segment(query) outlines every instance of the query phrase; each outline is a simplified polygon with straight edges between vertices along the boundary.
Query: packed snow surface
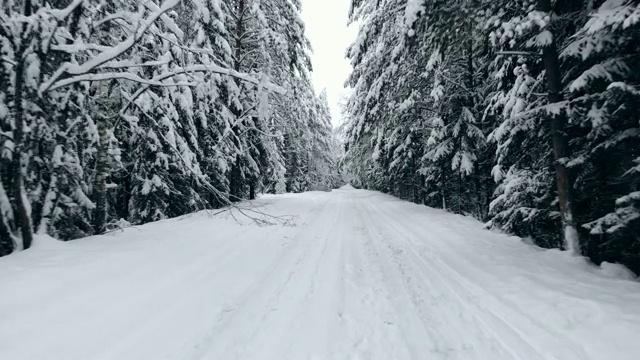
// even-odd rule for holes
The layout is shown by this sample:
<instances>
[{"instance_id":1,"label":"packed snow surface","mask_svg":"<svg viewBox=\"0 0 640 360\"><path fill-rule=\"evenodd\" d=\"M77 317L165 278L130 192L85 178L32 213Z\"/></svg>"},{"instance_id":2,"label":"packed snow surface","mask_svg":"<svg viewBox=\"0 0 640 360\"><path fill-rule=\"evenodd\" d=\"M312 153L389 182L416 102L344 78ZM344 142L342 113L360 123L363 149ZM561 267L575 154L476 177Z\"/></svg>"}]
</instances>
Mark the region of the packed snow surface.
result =
<instances>
[{"instance_id":1,"label":"packed snow surface","mask_svg":"<svg viewBox=\"0 0 640 360\"><path fill-rule=\"evenodd\" d=\"M206 212L132 228L102 236L64 243L40 237L32 249L0 259L0 359L66 360L255 359L559 359L640 359L640 284L628 279L622 268L610 263L602 269L555 250L540 250L517 238L486 231L476 220L404 202L383 194L346 187L336 191L262 197L256 203L272 214L297 216L294 226L257 226L238 216L238 223L228 213L210 217Z\"/></svg>"}]
</instances>

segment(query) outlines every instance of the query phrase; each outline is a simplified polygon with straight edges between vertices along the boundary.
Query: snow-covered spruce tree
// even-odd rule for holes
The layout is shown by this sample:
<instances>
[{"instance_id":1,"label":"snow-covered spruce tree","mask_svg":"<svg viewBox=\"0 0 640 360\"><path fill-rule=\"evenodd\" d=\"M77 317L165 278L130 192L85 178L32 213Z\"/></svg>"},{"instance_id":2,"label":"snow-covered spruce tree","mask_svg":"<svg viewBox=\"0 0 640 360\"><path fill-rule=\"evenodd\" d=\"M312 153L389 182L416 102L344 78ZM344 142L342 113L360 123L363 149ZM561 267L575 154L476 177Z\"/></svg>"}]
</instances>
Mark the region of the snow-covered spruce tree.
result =
<instances>
[{"instance_id":1,"label":"snow-covered spruce tree","mask_svg":"<svg viewBox=\"0 0 640 360\"><path fill-rule=\"evenodd\" d=\"M394 117L393 110L414 94L405 90L394 95L393 91L401 88L395 78L415 75L415 70L405 65L402 59L409 29L405 22L405 8L407 1L397 1L353 1L350 16L351 21L361 21L361 26L357 39L349 48L347 54L354 69L348 80L348 84L354 89L347 105L348 120L345 163L352 167L352 173L359 177L359 181L364 187L389 192L413 193L413 178L416 170L414 154L411 150L404 152L405 135L394 131L394 124L401 121L410 128L410 123L420 116L421 110L409 109L405 112L411 116ZM394 168L390 171L390 165L395 159ZM414 165L405 167L406 160Z\"/></svg>"},{"instance_id":2,"label":"snow-covered spruce tree","mask_svg":"<svg viewBox=\"0 0 640 360\"><path fill-rule=\"evenodd\" d=\"M294 97L299 104L289 115L290 126L284 133L284 146L283 153L285 157L286 171L286 183L287 191L298 192L310 190L327 190L339 186L342 182L338 173L337 162L335 151L336 142L331 123L331 116L326 96L324 91L317 97L309 81L294 83L291 102Z\"/></svg>"},{"instance_id":3,"label":"snow-covered spruce tree","mask_svg":"<svg viewBox=\"0 0 640 360\"><path fill-rule=\"evenodd\" d=\"M498 141L498 165L493 169L496 180L504 180L513 184L503 183L498 191L515 191L520 194L529 193L531 197L521 195L521 199L543 200L536 207L529 201L521 202L513 200L514 196L499 196L492 205L492 212L497 215L492 224L509 224L502 227L508 230L518 228L520 235L532 231L538 233L534 237L540 244L548 246L559 246L560 241L554 239L554 222L562 221L564 247L575 253L579 251L572 175L567 166L570 156L568 139L573 137L567 125L567 118L570 111L568 102L564 100L564 90L562 80L565 69L558 57L558 49L563 47L575 24L581 17L582 4L578 2L551 5L548 0L515 2L493 10L493 17L488 23L494 30L492 36L500 55L496 63L497 77L511 82L506 84L501 80L500 86L505 90L492 98L490 109L497 105L503 105L503 124L498 127L492 139ZM539 145L536 159L545 159L531 170L531 161L516 164L524 157L517 155L509 166L504 166L505 151L512 145L517 145L517 141L528 141L532 145ZM554 194L545 193L550 180L544 173L548 167L548 154L554 154L551 163L557 189ZM557 204L545 205L557 199ZM554 206L559 206L559 213L554 210ZM532 134L538 135L539 139L533 139ZM545 131L547 140L545 145Z\"/></svg>"},{"instance_id":4,"label":"snow-covered spruce tree","mask_svg":"<svg viewBox=\"0 0 640 360\"><path fill-rule=\"evenodd\" d=\"M140 69L141 74L152 77L157 77L165 74L176 73L172 78L176 86L169 86L150 88L133 101L126 115L127 147L133 156L125 160L130 190L129 209L129 222L141 223L184 214L207 206L206 200L202 197L204 182L208 183L198 161L199 146L197 133L195 111L199 106L193 92L194 85L205 83L209 74L198 72L177 73L183 69L193 68L201 64L208 65L203 58L198 56L179 43L189 43L194 34L182 32L176 34L165 29L158 28L152 33L153 37L145 45L146 53L140 54L144 61L159 61L158 66ZM180 19L191 18L187 16L194 8L176 8L175 12L166 14ZM203 52L211 52L209 48L198 48Z\"/></svg>"},{"instance_id":5,"label":"snow-covered spruce tree","mask_svg":"<svg viewBox=\"0 0 640 360\"><path fill-rule=\"evenodd\" d=\"M304 82L298 82L293 84L290 94L290 101L298 102L296 109L288 113L287 118L282 119L284 124L288 124L289 128L284 130L283 154L285 158L286 178L285 184L287 192L302 192L308 190L310 185L309 170L309 165L311 160L311 151L312 141L308 127L317 116L317 110L315 107L315 97L313 89L310 83Z\"/></svg>"},{"instance_id":6,"label":"snow-covered spruce tree","mask_svg":"<svg viewBox=\"0 0 640 360\"><path fill-rule=\"evenodd\" d=\"M482 113L483 97L486 87L481 77L486 72L487 56L486 36L483 28L485 15L481 1L454 1L445 3L430 3L425 5L422 16L415 21L417 39L428 59L422 76L431 82L428 103L432 110L429 120L431 130L427 140L427 148L422 159L424 166L422 171L430 181L426 184L431 194L438 193L438 197L442 199L442 206L459 213L471 213L480 218L484 218L488 195L486 170L488 153L486 149L485 138L489 126L483 123ZM456 31L449 30L456 27Z\"/></svg>"},{"instance_id":7,"label":"snow-covered spruce tree","mask_svg":"<svg viewBox=\"0 0 640 360\"><path fill-rule=\"evenodd\" d=\"M231 108L238 102L237 83L227 76L216 73L202 74L196 86L191 88L192 108L187 114L191 136L195 136L197 145L193 150L206 183L214 187L215 191L211 191L205 186L200 187L201 195L212 208L226 205L225 194L229 194L229 184L230 164L234 163L237 150L234 141L236 140L231 129L236 120ZM231 47L229 43L229 33L232 29L229 9L224 2L198 0L193 0L187 3L189 6L181 7L177 21L185 31L185 39L190 48L200 50L186 52L188 61L204 64L208 66L221 66L231 69L234 65Z\"/></svg>"},{"instance_id":8,"label":"snow-covered spruce tree","mask_svg":"<svg viewBox=\"0 0 640 360\"><path fill-rule=\"evenodd\" d=\"M577 32L569 38L561 56L567 70L567 90L570 109L570 120L576 134L571 144L574 154L569 166L576 175L576 213L578 221L586 230L581 239L582 252L596 262L605 261L623 263L640 274L640 207L639 178L640 150L637 146L640 134L640 116L637 111L640 101L640 75L634 68L640 54L638 48L640 20L640 1L630 1L608 0L603 2L587 3L580 9L585 15Z\"/></svg>"},{"instance_id":9,"label":"snow-covered spruce tree","mask_svg":"<svg viewBox=\"0 0 640 360\"><path fill-rule=\"evenodd\" d=\"M496 145L496 156L492 174L498 186L493 200L490 205L490 218L489 225L517 235L533 237L538 244L549 247L561 246L560 232L555 231L560 225L554 204L553 175L551 165L551 149L544 123L539 117L522 117L526 112L539 106L543 100L535 91L541 92L542 81L540 72L537 80L531 76L527 63L513 60L512 58L499 58L496 62L496 77L499 81L498 89L489 100L489 104L484 117L500 121L489 137L489 141Z\"/></svg>"},{"instance_id":10,"label":"snow-covered spruce tree","mask_svg":"<svg viewBox=\"0 0 640 360\"><path fill-rule=\"evenodd\" d=\"M489 225L520 236L532 236L538 244L549 247L561 246L560 232L554 230L561 226L554 202L553 179L551 164L551 144L548 140L545 117L532 113L532 109L538 109L544 105L544 76L540 57L535 52L526 52L527 48L521 47L534 33L534 21L526 15L535 9L535 3L527 2L504 7L499 4L489 10L488 28L493 31L490 37L493 45L502 51L497 54L491 66L491 74L494 79L495 90L488 98L484 117L491 123L497 123L489 137L490 143L496 145L495 164L491 172L498 185L494 198L490 205L490 218ZM515 51L510 54L504 50Z\"/></svg>"},{"instance_id":11,"label":"snow-covered spruce tree","mask_svg":"<svg viewBox=\"0 0 640 360\"><path fill-rule=\"evenodd\" d=\"M327 190L339 185L337 170L336 158L333 152L333 130L331 122L331 115L327 98L326 90L323 90L316 100L316 112L309 125L309 131L311 135L311 150L309 168L309 174L311 185L311 189L320 190Z\"/></svg>"}]
</instances>

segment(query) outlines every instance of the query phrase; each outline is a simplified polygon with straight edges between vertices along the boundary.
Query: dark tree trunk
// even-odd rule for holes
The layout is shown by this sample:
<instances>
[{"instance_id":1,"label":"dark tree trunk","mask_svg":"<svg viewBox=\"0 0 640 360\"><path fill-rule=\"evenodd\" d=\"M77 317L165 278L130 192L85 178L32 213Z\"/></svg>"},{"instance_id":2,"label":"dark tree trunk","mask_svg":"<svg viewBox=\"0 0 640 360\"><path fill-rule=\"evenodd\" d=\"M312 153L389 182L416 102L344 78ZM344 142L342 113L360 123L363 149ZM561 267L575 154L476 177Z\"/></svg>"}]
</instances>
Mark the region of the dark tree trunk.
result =
<instances>
[{"instance_id":1,"label":"dark tree trunk","mask_svg":"<svg viewBox=\"0 0 640 360\"><path fill-rule=\"evenodd\" d=\"M112 178L116 179L117 187L115 191L116 201L116 207L115 211L117 214L118 219L125 219L131 222L130 209L133 173L132 170L133 165L130 160L128 162L125 168L119 171L112 173ZM129 154L130 150L128 142L124 141L121 145L122 154ZM115 127L114 131L124 131Z\"/></svg>"},{"instance_id":2,"label":"dark tree trunk","mask_svg":"<svg viewBox=\"0 0 640 360\"><path fill-rule=\"evenodd\" d=\"M100 234L104 232L107 212L107 200L106 181L108 168L107 159L107 142L106 119L104 115L99 118L98 127L99 138L98 140L96 160L96 174L94 187L95 195L94 230L95 234Z\"/></svg>"},{"instance_id":3,"label":"dark tree trunk","mask_svg":"<svg viewBox=\"0 0 640 360\"><path fill-rule=\"evenodd\" d=\"M428 205L427 193L426 188L426 176L421 174L420 176L421 192L421 201L423 205Z\"/></svg>"},{"instance_id":4,"label":"dark tree trunk","mask_svg":"<svg viewBox=\"0 0 640 360\"><path fill-rule=\"evenodd\" d=\"M23 158L24 146L23 142L24 134L24 111L23 104L24 80L23 76L25 68L24 55L28 41L27 39L23 39L19 50L15 56L16 66L14 104L14 127L13 140L15 144L12 163L13 177L10 191L14 197L16 218L21 235L24 249L28 249L31 245L33 240L33 233L30 215L27 209L26 198L23 187ZM25 16L31 16L31 2L26 0L24 10ZM27 30L24 26L23 32Z\"/></svg>"},{"instance_id":5,"label":"dark tree trunk","mask_svg":"<svg viewBox=\"0 0 640 360\"><path fill-rule=\"evenodd\" d=\"M563 221L565 245L570 252L579 253L578 233L574 216L573 205L573 184L568 169L565 164L570 154L567 137L565 133L566 115L562 113L551 117L550 124L551 138L553 147L559 205ZM543 48L543 60L546 73L548 92L548 102L551 104L563 101L562 86L561 80L562 78L559 63L556 40L554 35L552 43ZM552 9L550 0L538 0L538 9L543 12L551 14Z\"/></svg>"},{"instance_id":6,"label":"dark tree trunk","mask_svg":"<svg viewBox=\"0 0 640 360\"><path fill-rule=\"evenodd\" d=\"M242 49L242 41L244 37L244 18L246 7L246 0L239 0L238 5L237 11L238 11L237 17L236 32L236 36L234 69L237 71L241 70L243 52Z\"/></svg>"},{"instance_id":7,"label":"dark tree trunk","mask_svg":"<svg viewBox=\"0 0 640 360\"><path fill-rule=\"evenodd\" d=\"M3 216L2 212L0 212L0 257L10 254L14 249L13 238L10 229L5 226L5 220Z\"/></svg>"},{"instance_id":8,"label":"dark tree trunk","mask_svg":"<svg viewBox=\"0 0 640 360\"><path fill-rule=\"evenodd\" d=\"M475 86L474 75L475 72L473 64L473 29L470 23L469 39L467 45L467 58L468 84L469 90L471 94L470 103L471 109L474 105L474 101L473 94L475 90Z\"/></svg>"},{"instance_id":9,"label":"dark tree trunk","mask_svg":"<svg viewBox=\"0 0 640 360\"><path fill-rule=\"evenodd\" d=\"M230 175L230 202L236 202L242 200L242 191L244 185L242 179L242 174L240 166L240 160L238 159L232 167Z\"/></svg>"},{"instance_id":10,"label":"dark tree trunk","mask_svg":"<svg viewBox=\"0 0 640 360\"><path fill-rule=\"evenodd\" d=\"M254 200L256 199L256 195L255 182L253 181L251 181L249 185L249 200Z\"/></svg>"},{"instance_id":11,"label":"dark tree trunk","mask_svg":"<svg viewBox=\"0 0 640 360\"><path fill-rule=\"evenodd\" d=\"M245 35L245 22L246 0L239 0L237 4L237 20L235 28L234 71L241 71L242 67L243 49L243 39ZM244 185L241 176L240 161L238 158L231 168L229 182L229 200L232 202L240 201L242 197L242 189ZM242 112L234 107L232 110L235 116L239 118ZM233 131L237 133L239 132L238 126L234 126ZM236 78L236 84L240 85L240 80Z\"/></svg>"}]
</instances>

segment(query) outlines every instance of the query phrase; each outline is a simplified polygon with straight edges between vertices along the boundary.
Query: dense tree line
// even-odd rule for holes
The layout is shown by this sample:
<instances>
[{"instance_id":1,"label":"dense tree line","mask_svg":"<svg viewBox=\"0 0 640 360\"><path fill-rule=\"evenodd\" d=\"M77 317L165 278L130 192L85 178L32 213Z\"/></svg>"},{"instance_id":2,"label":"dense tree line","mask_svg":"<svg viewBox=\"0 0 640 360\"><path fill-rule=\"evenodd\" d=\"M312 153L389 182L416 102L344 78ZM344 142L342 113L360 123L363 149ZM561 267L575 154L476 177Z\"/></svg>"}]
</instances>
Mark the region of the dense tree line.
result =
<instances>
[{"instance_id":1,"label":"dense tree line","mask_svg":"<svg viewBox=\"0 0 640 360\"><path fill-rule=\"evenodd\" d=\"M315 94L310 81L310 45L305 37L299 0L0 0L0 256L30 246L34 233L45 233L66 240L103 232L126 223L138 224L255 198L257 192L301 191L334 186L337 180L331 123L325 96Z\"/></svg>"},{"instance_id":2,"label":"dense tree line","mask_svg":"<svg viewBox=\"0 0 640 360\"><path fill-rule=\"evenodd\" d=\"M377 189L420 203L478 217L490 227L532 239L543 247L563 247L596 261L620 262L640 274L640 112L640 73L636 66L640 57L640 2L636 0L522 0L515 1L451 0L352 0L351 20L360 22L359 36L347 52L354 69L347 83L355 89L347 106L348 119L345 164L361 186Z\"/></svg>"}]
</instances>

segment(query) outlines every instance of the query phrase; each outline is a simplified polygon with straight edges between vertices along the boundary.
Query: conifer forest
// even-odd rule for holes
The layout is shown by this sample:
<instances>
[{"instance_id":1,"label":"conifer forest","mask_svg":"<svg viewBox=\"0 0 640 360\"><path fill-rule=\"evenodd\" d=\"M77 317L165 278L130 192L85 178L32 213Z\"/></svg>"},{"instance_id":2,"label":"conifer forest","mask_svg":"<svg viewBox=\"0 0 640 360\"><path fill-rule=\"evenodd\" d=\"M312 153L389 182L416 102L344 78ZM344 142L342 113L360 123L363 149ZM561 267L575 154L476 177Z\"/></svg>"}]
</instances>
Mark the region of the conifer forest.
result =
<instances>
[{"instance_id":1,"label":"conifer forest","mask_svg":"<svg viewBox=\"0 0 640 360\"><path fill-rule=\"evenodd\" d=\"M220 1L196 0L140 1L122 0L1 0L0 5L0 47L2 63L0 74L0 255L11 253L15 248L28 248L35 234L42 233L66 240L104 233L125 224L140 224L211 208L217 208L244 199L254 199L257 193L298 192L337 186L336 149L326 95L314 91L310 79L309 45L299 13L300 1L278 0L253 1L249 0Z\"/></svg>"}]
</instances>

